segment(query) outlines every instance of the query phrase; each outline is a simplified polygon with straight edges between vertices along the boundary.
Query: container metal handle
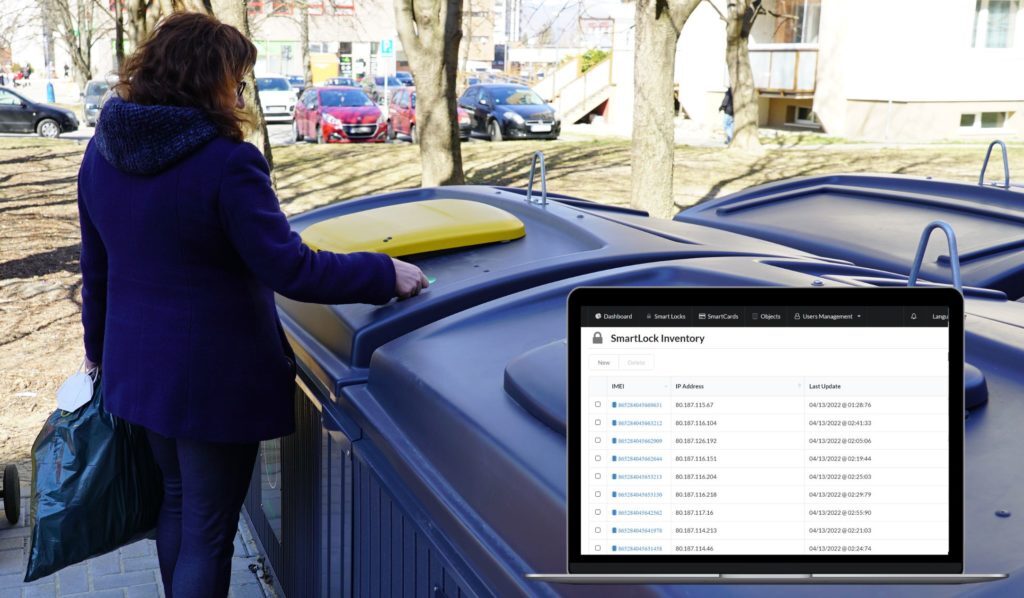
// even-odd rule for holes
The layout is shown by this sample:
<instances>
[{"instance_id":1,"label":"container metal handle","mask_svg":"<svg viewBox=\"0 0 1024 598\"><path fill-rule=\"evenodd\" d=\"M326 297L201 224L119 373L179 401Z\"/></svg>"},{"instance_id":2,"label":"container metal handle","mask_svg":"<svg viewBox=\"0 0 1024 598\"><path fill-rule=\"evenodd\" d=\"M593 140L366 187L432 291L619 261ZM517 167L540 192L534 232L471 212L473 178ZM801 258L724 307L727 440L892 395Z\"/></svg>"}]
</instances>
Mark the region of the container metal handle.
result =
<instances>
[{"instance_id":1,"label":"container metal handle","mask_svg":"<svg viewBox=\"0 0 1024 598\"><path fill-rule=\"evenodd\" d=\"M533 155L530 172L526 201L534 204L533 195L533 186L538 158L540 163L541 179L541 196L540 205L547 205L546 175L546 171L544 153L538 150Z\"/></svg>"},{"instance_id":2,"label":"container metal handle","mask_svg":"<svg viewBox=\"0 0 1024 598\"><path fill-rule=\"evenodd\" d=\"M946 236L949 248L953 287L962 292L962 287L960 269L960 262L955 233L952 227L948 222L937 220L928 224L923 230L909 276L907 286L912 287L916 286L917 279L921 269L928 242L932 232L937 228L942 230Z\"/></svg>"},{"instance_id":3,"label":"container metal handle","mask_svg":"<svg viewBox=\"0 0 1024 598\"><path fill-rule=\"evenodd\" d=\"M1004 179L1001 186L1005 189L1009 189L1010 185L1010 179L1008 159L1007 149L1005 143L1001 140L994 140L988 147L979 178L979 185L985 185L985 175L992 151L997 144L1001 147L1004 175Z\"/></svg>"}]
</instances>

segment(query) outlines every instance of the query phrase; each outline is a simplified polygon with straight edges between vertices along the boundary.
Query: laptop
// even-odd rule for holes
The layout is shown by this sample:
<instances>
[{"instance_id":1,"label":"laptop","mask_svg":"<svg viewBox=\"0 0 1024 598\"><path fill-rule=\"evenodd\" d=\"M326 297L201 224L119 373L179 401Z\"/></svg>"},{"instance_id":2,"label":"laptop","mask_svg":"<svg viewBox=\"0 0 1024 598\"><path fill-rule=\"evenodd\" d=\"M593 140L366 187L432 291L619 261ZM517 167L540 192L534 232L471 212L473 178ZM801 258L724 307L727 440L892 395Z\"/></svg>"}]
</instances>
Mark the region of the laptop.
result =
<instances>
[{"instance_id":1,"label":"laptop","mask_svg":"<svg viewBox=\"0 0 1024 598\"><path fill-rule=\"evenodd\" d=\"M961 293L950 288L577 288L568 297L567 573L527 574L528 579L553 583L698 584L702 583L963 584L1006 578L1005 574L964 574L963 416L964 307Z\"/></svg>"}]
</instances>

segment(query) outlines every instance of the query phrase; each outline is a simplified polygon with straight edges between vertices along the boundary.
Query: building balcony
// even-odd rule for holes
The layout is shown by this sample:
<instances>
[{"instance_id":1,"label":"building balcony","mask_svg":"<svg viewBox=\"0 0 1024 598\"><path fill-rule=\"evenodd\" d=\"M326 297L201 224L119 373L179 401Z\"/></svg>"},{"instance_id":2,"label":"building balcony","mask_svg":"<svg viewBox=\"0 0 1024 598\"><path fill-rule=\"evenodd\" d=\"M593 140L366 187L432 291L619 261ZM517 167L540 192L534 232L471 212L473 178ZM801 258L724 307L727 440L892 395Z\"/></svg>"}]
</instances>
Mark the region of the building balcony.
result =
<instances>
[{"instance_id":1,"label":"building balcony","mask_svg":"<svg viewBox=\"0 0 1024 598\"><path fill-rule=\"evenodd\" d=\"M755 84L762 95L770 95L791 97L812 96L815 90L818 55L817 44L766 44L751 47L749 51L750 61Z\"/></svg>"}]
</instances>

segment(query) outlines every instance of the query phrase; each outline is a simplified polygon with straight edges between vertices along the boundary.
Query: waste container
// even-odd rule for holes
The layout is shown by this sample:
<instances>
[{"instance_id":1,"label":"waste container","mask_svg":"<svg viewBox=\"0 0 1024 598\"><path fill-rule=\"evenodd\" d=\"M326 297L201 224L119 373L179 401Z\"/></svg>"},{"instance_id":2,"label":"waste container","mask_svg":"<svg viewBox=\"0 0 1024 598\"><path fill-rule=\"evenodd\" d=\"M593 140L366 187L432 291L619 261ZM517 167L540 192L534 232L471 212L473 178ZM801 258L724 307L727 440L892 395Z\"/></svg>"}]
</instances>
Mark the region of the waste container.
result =
<instances>
[{"instance_id":1,"label":"waste container","mask_svg":"<svg viewBox=\"0 0 1024 598\"><path fill-rule=\"evenodd\" d=\"M279 298L279 312L299 363L296 434L263 444L245 507L284 596L456 595L617 595L621 589L549 585L525 580L524 573L562 571L565 565L565 298L578 285L709 286L906 284L904 275L808 255L803 250L701 224L652 220L642 213L554 197L545 205L526 201L520 191L487 187L454 187L394 193L333 205L292 219L299 234L315 224L383 207L443 198L477 202L506 211L524 224L524 236L496 243L474 244L406 256L438 281L419 297L382 306L318 306ZM1013 365L1024 356L1024 307L1000 291L967 289L967 357L983 378L988 397L967 419L967 559L971 571L1012 571L1024 565L1018 518L995 516L1024 485L1006 474L1017 452L1024 451L1024 404L1013 398L1024 389L1024 378ZM818 589L803 587L649 587L635 588L632 595L816 595ZM830 587L840 595L875 595L889 587ZM1024 592L1013 575L1009 580L970 590ZM929 594L958 595L968 589L943 586Z\"/></svg>"}]
</instances>

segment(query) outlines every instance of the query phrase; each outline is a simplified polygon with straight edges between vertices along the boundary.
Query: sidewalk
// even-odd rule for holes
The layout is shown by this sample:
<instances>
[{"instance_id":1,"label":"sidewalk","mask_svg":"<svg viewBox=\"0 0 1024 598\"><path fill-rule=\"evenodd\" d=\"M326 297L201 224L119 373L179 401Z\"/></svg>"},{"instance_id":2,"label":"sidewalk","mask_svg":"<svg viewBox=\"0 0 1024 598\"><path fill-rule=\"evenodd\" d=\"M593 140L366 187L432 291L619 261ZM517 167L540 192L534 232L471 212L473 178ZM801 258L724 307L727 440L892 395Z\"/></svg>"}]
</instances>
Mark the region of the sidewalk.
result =
<instances>
[{"instance_id":1,"label":"sidewalk","mask_svg":"<svg viewBox=\"0 0 1024 598\"><path fill-rule=\"evenodd\" d=\"M144 540L63 570L55 574L28 584L22 583L28 558L30 529L27 525L31 487L27 481L28 472L20 471L22 478L21 492L22 500L21 520L17 526L10 526L5 519L0 518L0 598L61 597L132 598L160 598L164 596L158 568L155 541ZM250 565L258 565L259 552L243 517L236 535L229 596L235 598L264 598L274 594L265 592L255 572L249 569Z\"/></svg>"}]
</instances>

